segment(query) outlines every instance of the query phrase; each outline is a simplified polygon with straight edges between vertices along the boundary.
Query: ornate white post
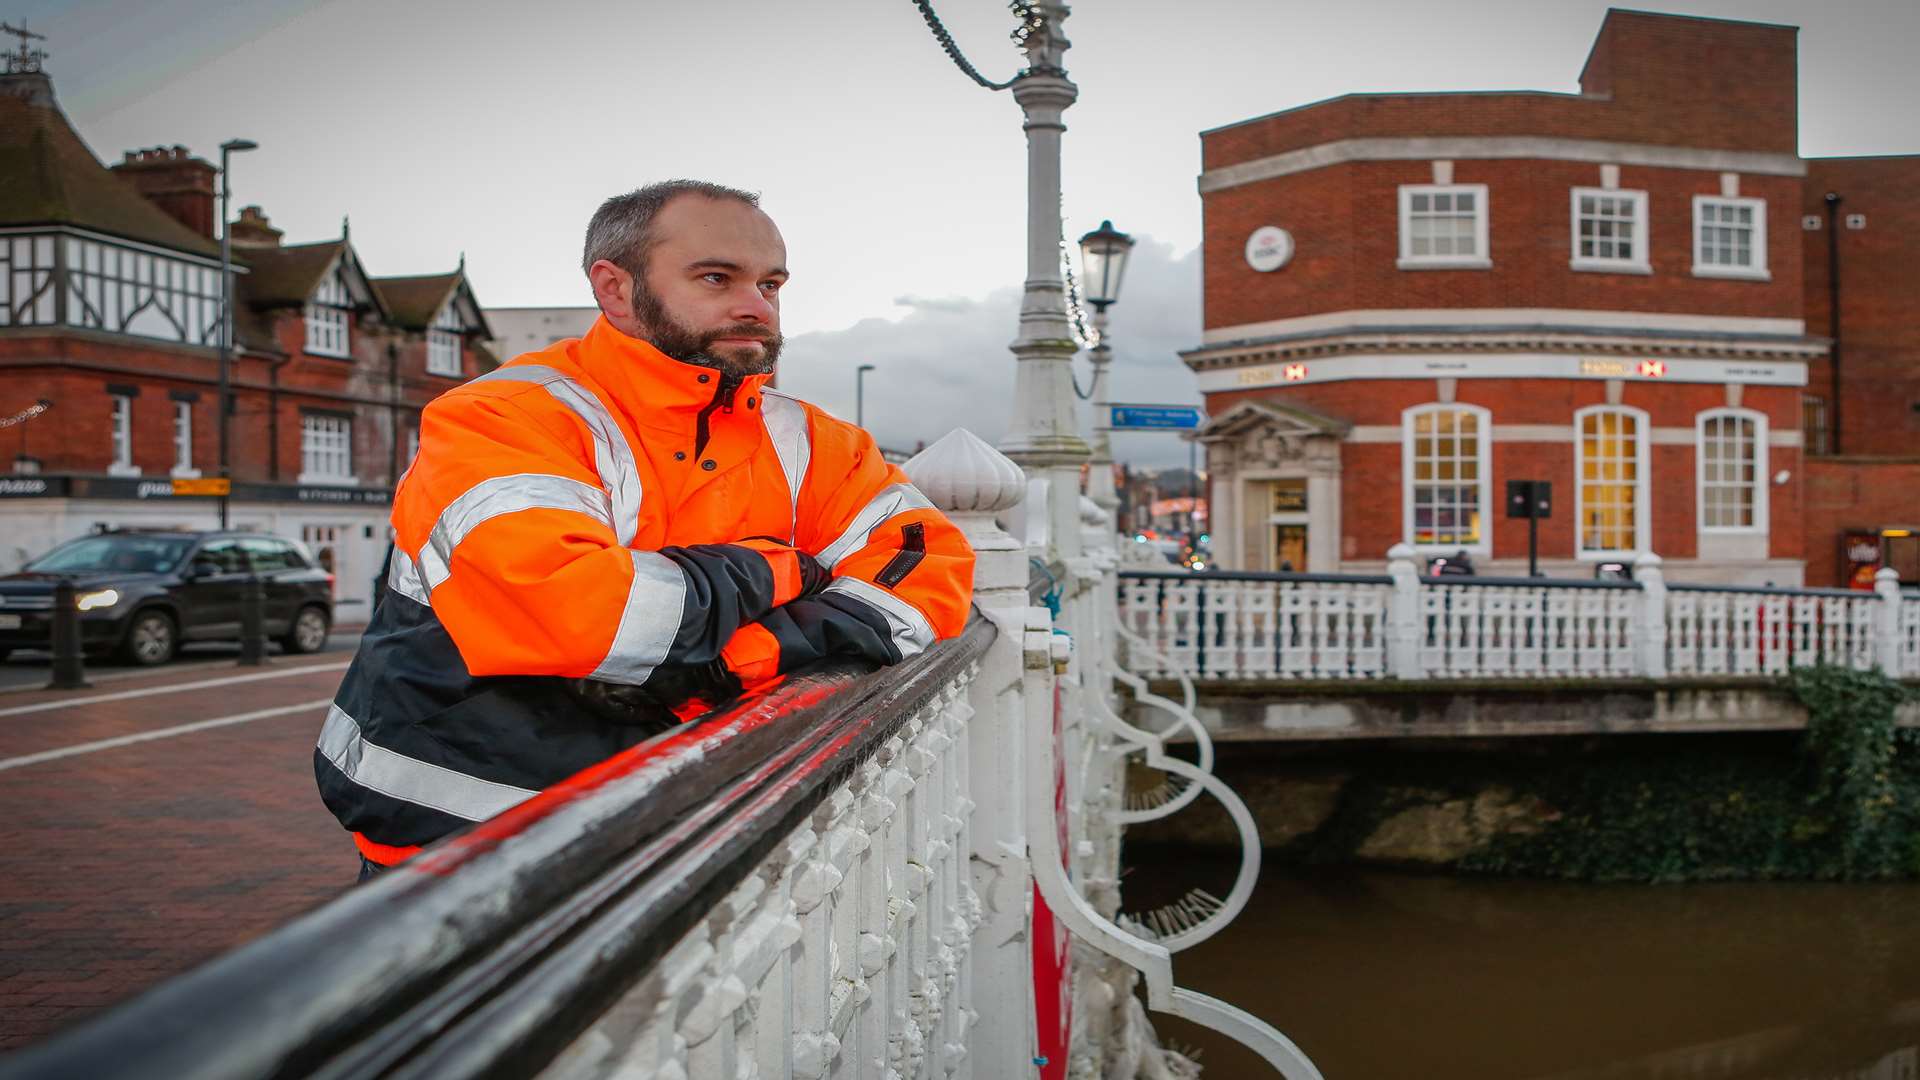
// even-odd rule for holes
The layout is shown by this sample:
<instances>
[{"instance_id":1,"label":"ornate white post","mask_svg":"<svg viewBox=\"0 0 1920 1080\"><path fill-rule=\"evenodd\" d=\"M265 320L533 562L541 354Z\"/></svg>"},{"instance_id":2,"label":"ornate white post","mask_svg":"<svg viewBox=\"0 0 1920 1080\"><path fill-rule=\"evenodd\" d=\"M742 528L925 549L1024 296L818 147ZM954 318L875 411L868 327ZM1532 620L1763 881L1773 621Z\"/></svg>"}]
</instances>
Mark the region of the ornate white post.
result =
<instances>
[{"instance_id":1,"label":"ornate white post","mask_svg":"<svg viewBox=\"0 0 1920 1080\"><path fill-rule=\"evenodd\" d=\"M1393 545L1388 552L1388 573L1393 581L1388 610L1388 648L1386 660L1386 674L1403 679L1419 678L1421 674L1419 654L1421 634L1418 569L1415 549L1404 543Z\"/></svg>"},{"instance_id":2,"label":"ornate white post","mask_svg":"<svg viewBox=\"0 0 1920 1080\"><path fill-rule=\"evenodd\" d=\"M1018 466L972 433L959 428L929 446L904 467L914 484L963 531L976 553L974 602L1000 633L968 691L973 714L967 728L969 767L967 798L972 802L969 862L973 889L982 907L970 950L973 1019L968 1028L968 1056L974 1077L1017 1077L1031 1074L1032 1015L1029 904L1031 883L1023 795L1023 729L1029 709L1052 708L1049 694L1029 703L1023 682L1031 648L1040 650L1037 663L1045 668L1052 635L1046 609L1030 607L1026 589L1029 556L1023 544L997 527L994 516L1017 505L1026 493L1026 479Z\"/></svg>"},{"instance_id":3,"label":"ornate white post","mask_svg":"<svg viewBox=\"0 0 1920 1080\"><path fill-rule=\"evenodd\" d=\"M1061 140L1064 110L1075 102L1078 88L1064 75L1063 58L1069 44L1061 29L1069 8L1057 0L1041 0L1036 6L1044 19L1023 43L1030 65L1010 89L1024 112L1028 144L1028 205L1027 270L1017 338L1010 348L1017 358L1014 415L1001 449L1031 476L1048 480L1049 561L1059 561L1078 554L1079 471L1090 455L1074 417L1071 361L1078 350L1070 325L1061 270Z\"/></svg>"},{"instance_id":4,"label":"ornate white post","mask_svg":"<svg viewBox=\"0 0 1920 1080\"><path fill-rule=\"evenodd\" d=\"M1647 678L1662 679L1667 678L1667 592L1664 582L1661 557L1649 551L1637 557L1634 564L1634 578L1642 587L1641 610L1635 635L1638 653L1635 673Z\"/></svg>"},{"instance_id":5,"label":"ornate white post","mask_svg":"<svg viewBox=\"0 0 1920 1080\"><path fill-rule=\"evenodd\" d=\"M1906 673L1902 671L1900 641L1900 619L1902 599L1898 572L1890 567L1882 567L1875 574L1875 591L1881 602L1875 610L1872 633L1875 663L1888 678L1900 678Z\"/></svg>"}]
</instances>

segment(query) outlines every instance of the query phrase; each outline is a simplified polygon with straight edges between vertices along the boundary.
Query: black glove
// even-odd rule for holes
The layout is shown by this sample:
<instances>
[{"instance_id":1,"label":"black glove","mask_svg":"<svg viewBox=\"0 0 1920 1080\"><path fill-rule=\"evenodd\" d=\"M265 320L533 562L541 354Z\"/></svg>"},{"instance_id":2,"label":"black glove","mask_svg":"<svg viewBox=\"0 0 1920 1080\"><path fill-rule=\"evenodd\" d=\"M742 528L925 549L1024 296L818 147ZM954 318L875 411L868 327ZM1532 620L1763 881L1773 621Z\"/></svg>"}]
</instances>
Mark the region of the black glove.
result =
<instances>
[{"instance_id":1,"label":"black glove","mask_svg":"<svg viewBox=\"0 0 1920 1080\"><path fill-rule=\"evenodd\" d=\"M739 679L725 665L724 661L717 657L709 663L694 665L664 665L656 669L644 684L637 688L658 704L684 721L702 715L738 695L742 688Z\"/></svg>"},{"instance_id":2,"label":"black glove","mask_svg":"<svg viewBox=\"0 0 1920 1080\"><path fill-rule=\"evenodd\" d=\"M833 580L831 571L818 562L811 554L795 549L802 576L802 588L799 596L808 596L818 592Z\"/></svg>"},{"instance_id":3,"label":"black glove","mask_svg":"<svg viewBox=\"0 0 1920 1080\"><path fill-rule=\"evenodd\" d=\"M673 711L665 707L641 687L592 679L565 679L566 687L571 697L596 718L608 724L641 728L649 734L656 734L677 725L680 721Z\"/></svg>"}]
</instances>

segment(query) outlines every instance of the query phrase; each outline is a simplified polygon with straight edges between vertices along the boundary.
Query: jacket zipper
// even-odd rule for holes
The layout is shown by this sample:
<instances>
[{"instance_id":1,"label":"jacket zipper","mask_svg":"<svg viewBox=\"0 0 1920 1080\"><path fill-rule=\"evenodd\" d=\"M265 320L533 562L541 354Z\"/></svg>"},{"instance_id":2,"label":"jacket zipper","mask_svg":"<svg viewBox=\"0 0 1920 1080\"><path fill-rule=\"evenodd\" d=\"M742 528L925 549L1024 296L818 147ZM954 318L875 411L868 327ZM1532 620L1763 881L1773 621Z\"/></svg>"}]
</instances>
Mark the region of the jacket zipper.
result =
<instances>
[{"instance_id":1,"label":"jacket zipper","mask_svg":"<svg viewBox=\"0 0 1920 1080\"><path fill-rule=\"evenodd\" d=\"M730 415L734 410L733 399L742 380L740 376L724 374L713 398L697 415L696 426L696 440L694 454L696 458L701 456L710 438L710 417L716 408Z\"/></svg>"}]
</instances>

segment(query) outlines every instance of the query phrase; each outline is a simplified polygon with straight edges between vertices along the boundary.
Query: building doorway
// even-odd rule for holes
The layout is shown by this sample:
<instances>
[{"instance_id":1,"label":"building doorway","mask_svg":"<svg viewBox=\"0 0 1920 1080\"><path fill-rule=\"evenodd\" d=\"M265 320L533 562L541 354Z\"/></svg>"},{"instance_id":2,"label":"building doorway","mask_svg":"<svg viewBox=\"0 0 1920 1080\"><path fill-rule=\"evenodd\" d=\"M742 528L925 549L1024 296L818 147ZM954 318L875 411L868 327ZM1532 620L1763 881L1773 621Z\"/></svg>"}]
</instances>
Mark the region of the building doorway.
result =
<instances>
[{"instance_id":1,"label":"building doorway","mask_svg":"<svg viewBox=\"0 0 1920 1080\"><path fill-rule=\"evenodd\" d=\"M341 565L346 554L341 543L341 535L348 529L338 526L304 525L302 529L302 540L313 554L321 570L334 576L334 599L338 600Z\"/></svg>"},{"instance_id":2,"label":"building doorway","mask_svg":"<svg viewBox=\"0 0 1920 1080\"><path fill-rule=\"evenodd\" d=\"M1284 572L1305 572L1308 568L1308 540L1309 534L1307 481L1304 477L1274 480L1270 484L1269 539L1267 569Z\"/></svg>"},{"instance_id":3,"label":"building doorway","mask_svg":"<svg viewBox=\"0 0 1920 1080\"><path fill-rule=\"evenodd\" d=\"M1273 524L1273 558L1271 569L1283 572L1304 572L1307 566L1307 548L1308 528L1305 523Z\"/></svg>"}]
</instances>

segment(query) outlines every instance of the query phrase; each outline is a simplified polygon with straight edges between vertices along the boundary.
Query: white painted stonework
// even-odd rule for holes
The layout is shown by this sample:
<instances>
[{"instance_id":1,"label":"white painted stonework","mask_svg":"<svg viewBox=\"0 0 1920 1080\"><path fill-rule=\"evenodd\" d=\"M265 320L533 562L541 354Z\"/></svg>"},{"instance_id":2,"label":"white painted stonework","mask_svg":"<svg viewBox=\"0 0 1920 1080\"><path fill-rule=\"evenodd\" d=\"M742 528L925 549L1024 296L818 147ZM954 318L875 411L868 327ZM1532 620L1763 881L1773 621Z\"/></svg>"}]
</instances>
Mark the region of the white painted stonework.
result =
<instances>
[{"instance_id":1,"label":"white painted stonework","mask_svg":"<svg viewBox=\"0 0 1920 1080\"><path fill-rule=\"evenodd\" d=\"M1464 379L1556 379L1654 381L1673 383L1724 383L1732 380L1754 385L1807 386L1807 364L1798 360L1718 360L1662 358L1658 369L1645 368L1634 358L1588 357L1565 353L1524 352L1520 353L1363 354L1208 369L1196 372L1196 388L1203 394L1258 388L1355 380L1459 378Z\"/></svg>"},{"instance_id":2,"label":"white painted stonework","mask_svg":"<svg viewBox=\"0 0 1920 1080\"><path fill-rule=\"evenodd\" d=\"M1203 172L1197 183L1202 194L1348 162L1444 159L1451 160L1534 159L1741 172L1765 175L1806 176L1806 164L1796 155L1665 146L1537 136L1482 136L1478 137L1387 137L1338 140Z\"/></svg>"}]
</instances>

